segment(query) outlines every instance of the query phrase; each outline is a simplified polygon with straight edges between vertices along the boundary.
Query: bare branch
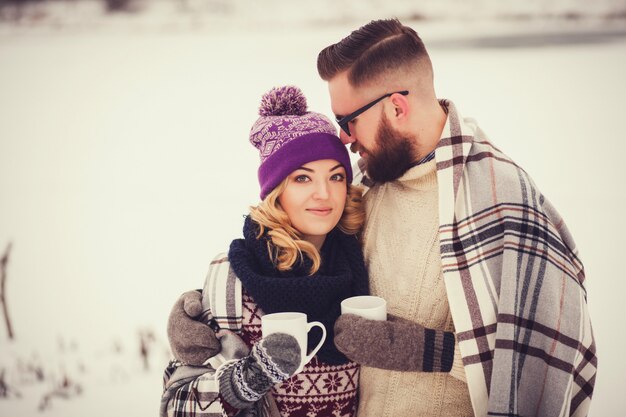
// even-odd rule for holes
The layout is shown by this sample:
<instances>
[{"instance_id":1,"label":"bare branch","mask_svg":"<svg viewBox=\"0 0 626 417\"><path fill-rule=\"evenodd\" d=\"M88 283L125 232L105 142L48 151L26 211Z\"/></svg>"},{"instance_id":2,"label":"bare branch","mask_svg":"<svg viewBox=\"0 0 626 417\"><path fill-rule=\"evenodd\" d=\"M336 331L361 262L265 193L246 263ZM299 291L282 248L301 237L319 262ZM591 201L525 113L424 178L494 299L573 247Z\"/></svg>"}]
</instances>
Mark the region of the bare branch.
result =
<instances>
[{"instance_id":1,"label":"bare branch","mask_svg":"<svg viewBox=\"0 0 626 417\"><path fill-rule=\"evenodd\" d=\"M17 398L21 398L21 393L12 387L9 386L8 382L6 382L6 369L2 368L0 371L0 398L4 398L4 399L13 397Z\"/></svg>"},{"instance_id":2,"label":"bare branch","mask_svg":"<svg viewBox=\"0 0 626 417\"><path fill-rule=\"evenodd\" d=\"M7 329L9 339L13 339L14 335L11 323L9 316L7 303L6 298L6 283L7 275L6 268L9 260L9 256L12 248L12 242L9 242L3 256L0 260L0 303L1 303Z\"/></svg>"}]
</instances>

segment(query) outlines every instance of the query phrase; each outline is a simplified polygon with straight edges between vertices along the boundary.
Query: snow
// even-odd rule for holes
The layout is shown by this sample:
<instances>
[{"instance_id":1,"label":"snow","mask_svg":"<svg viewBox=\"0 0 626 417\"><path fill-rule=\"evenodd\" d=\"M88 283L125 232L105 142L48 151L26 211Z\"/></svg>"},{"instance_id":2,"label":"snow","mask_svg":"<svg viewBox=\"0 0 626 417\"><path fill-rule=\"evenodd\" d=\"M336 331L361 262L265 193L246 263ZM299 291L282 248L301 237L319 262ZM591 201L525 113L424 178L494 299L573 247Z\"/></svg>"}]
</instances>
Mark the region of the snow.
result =
<instances>
[{"instance_id":1,"label":"snow","mask_svg":"<svg viewBox=\"0 0 626 417\"><path fill-rule=\"evenodd\" d=\"M103 16L97 2L48 2L39 21L33 8L20 22L0 22L0 253L9 241L14 242L8 268L7 295L17 341L8 342L0 324L0 369L8 369L7 379L21 391L22 399L0 400L1 416L36 416L42 397L69 376L68 400L55 397L42 415L59 416L136 414L155 415L158 408L162 369L167 359L165 325L170 307L180 292L201 286L209 260L239 235L246 208L258 201L257 156L247 140L261 94L275 85L296 84L306 92L310 108L331 115L326 85L316 76L316 53L371 18L415 13L408 1L395 1L382 15L379 2L347 1L338 9L333 2L285 3L274 0L245 8L243 1L205 3L189 0L186 7L203 13L185 14L169 2L142 3L143 14ZM620 209L626 204L621 168L625 135L620 129L626 93L626 27L624 19L606 19L625 10L624 1L477 2L471 11L464 1L425 2L412 24L424 38L434 63L438 96L452 98L464 115L475 117L497 146L523 166L564 217L578 244L588 277L589 304L599 351L600 370L590 416L617 415L626 409L622 389L626 367L622 348L626 334L614 324L626 286L617 260L624 254L626 226ZM154 332L147 371L139 356L140 332ZM44 370L44 381L38 382L30 366ZM567 13L580 13L584 18L558 18Z\"/></svg>"}]
</instances>

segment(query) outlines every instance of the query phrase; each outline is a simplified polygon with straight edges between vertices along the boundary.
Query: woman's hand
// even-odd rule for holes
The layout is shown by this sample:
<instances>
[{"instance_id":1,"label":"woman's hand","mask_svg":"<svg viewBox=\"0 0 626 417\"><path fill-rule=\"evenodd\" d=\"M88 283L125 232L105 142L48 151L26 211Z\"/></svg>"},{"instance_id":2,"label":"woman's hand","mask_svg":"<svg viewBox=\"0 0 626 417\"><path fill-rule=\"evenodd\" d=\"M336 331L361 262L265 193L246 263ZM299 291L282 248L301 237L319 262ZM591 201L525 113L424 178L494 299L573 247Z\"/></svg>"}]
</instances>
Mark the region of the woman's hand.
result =
<instances>
[{"instance_id":1,"label":"woman's hand","mask_svg":"<svg viewBox=\"0 0 626 417\"><path fill-rule=\"evenodd\" d=\"M299 344L293 336L281 333L274 333L265 337L255 344L249 355L237 361L227 363L217 371L220 394L229 405L238 409L250 408L270 390L272 386L293 376L301 361L301 353Z\"/></svg>"}]
</instances>

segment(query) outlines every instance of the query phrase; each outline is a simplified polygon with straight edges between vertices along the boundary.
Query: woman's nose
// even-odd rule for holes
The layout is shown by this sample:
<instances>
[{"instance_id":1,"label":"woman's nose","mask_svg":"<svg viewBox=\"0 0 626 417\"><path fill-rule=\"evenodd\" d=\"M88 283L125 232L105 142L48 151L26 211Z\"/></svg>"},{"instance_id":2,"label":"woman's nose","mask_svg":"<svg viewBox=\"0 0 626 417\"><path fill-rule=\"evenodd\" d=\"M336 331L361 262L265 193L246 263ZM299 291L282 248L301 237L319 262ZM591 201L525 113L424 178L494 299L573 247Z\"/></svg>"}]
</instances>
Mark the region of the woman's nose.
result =
<instances>
[{"instance_id":1,"label":"woman's nose","mask_svg":"<svg viewBox=\"0 0 626 417\"><path fill-rule=\"evenodd\" d=\"M325 181L323 182L319 182L316 186L314 194L315 199L327 199L329 195L328 190L328 186L326 182Z\"/></svg>"}]
</instances>

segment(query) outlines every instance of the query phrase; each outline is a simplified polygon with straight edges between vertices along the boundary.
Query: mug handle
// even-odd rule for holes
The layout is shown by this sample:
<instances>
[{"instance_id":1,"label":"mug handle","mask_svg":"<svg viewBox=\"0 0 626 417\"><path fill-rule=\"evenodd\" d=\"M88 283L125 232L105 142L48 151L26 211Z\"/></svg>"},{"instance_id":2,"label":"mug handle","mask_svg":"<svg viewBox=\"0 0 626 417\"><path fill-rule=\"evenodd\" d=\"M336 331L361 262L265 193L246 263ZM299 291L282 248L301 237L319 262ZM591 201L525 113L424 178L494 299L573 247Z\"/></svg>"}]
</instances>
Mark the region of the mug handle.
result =
<instances>
[{"instance_id":1,"label":"mug handle","mask_svg":"<svg viewBox=\"0 0 626 417\"><path fill-rule=\"evenodd\" d=\"M324 325L321 322L315 321L313 322L307 323L307 335L312 328L316 326L321 328L322 332L322 336L320 341L316 347L312 351L312 352L305 357L305 361L301 364L303 368L316 354L323 344L326 338L326 330Z\"/></svg>"}]
</instances>

